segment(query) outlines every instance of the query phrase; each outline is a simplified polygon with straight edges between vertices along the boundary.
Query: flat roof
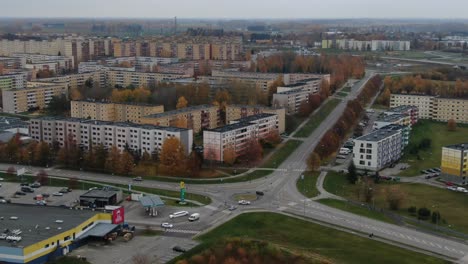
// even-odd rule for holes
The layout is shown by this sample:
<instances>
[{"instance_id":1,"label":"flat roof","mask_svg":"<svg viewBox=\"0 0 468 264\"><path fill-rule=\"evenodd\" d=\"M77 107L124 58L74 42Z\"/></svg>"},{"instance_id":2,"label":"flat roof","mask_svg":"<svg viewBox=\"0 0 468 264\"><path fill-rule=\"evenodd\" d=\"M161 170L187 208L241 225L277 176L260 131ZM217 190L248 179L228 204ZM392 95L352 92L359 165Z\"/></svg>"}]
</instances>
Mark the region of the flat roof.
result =
<instances>
[{"instance_id":1,"label":"flat roof","mask_svg":"<svg viewBox=\"0 0 468 264\"><path fill-rule=\"evenodd\" d=\"M386 112L401 112L417 108L417 106L407 105L403 105L395 107L394 107L387 110Z\"/></svg>"},{"instance_id":2,"label":"flat roof","mask_svg":"<svg viewBox=\"0 0 468 264\"><path fill-rule=\"evenodd\" d=\"M312 78L300 80L299 82L292 84L280 86L283 87L297 87L305 85L307 85L308 82L314 81L321 80L321 78L319 78L315 77L317 78Z\"/></svg>"},{"instance_id":3,"label":"flat roof","mask_svg":"<svg viewBox=\"0 0 468 264\"><path fill-rule=\"evenodd\" d=\"M82 99L84 100L72 100L71 102L75 101L78 102L83 102L101 104L112 104L125 105L142 106L149 106L154 107L161 106L163 105L156 105L143 103L129 102L125 103L121 102L119 102L103 101L87 99Z\"/></svg>"},{"instance_id":4,"label":"flat roof","mask_svg":"<svg viewBox=\"0 0 468 264\"><path fill-rule=\"evenodd\" d=\"M117 194L118 192L118 190L110 189L112 190L105 189L107 190L101 189L92 189L85 193L81 195L80 194L80 199L83 198L103 198L107 199Z\"/></svg>"},{"instance_id":5,"label":"flat roof","mask_svg":"<svg viewBox=\"0 0 468 264\"><path fill-rule=\"evenodd\" d=\"M260 113L262 114L258 114L249 116L235 120L232 121L237 122L249 122L249 123L257 120L273 116L277 116L276 114L266 113Z\"/></svg>"},{"instance_id":6,"label":"flat roof","mask_svg":"<svg viewBox=\"0 0 468 264\"><path fill-rule=\"evenodd\" d=\"M14 117L0 116L0 131L7 130L5 129L20 128L27 128L29 124L27 123L29 122L24 121L19 118Z\"/></svg>"},{"instance_id":7,"label":"flat roof","mask_svg":"<svg viewBox=\"0 0 468 264\"><path fill-rule=\"evenodd\" d=\"M150 195L148 196L144 196L139 199L141 200L139 200L143 207L152 207L163 206L164 204L164 203L158 195Z\"/></svg>"},{"instance_id":8,"label":"flat roof","mask_svg":"<svg viewBox=\"0 0 468 264\"><path fill-rule=\"evenodd\" d=\"M452 145L444 146L445 148L456 149L454 150L468 151L468 142L466 143L456 144Z\"/></svg>"},{"instance_id":9,"label":"flat roof","mask_svg":"<svg viewBox=\"0 0 468 264\"><path fill-rule=\"evenodd\" d=\"M391 115L386 115L377 119L376 122L392 122L406 117L406 115L400 114L389 114Z\"/></svg>"},{"instance_id":10,"label":"flat roof","mask_svg":"<svg viewBox=\"0 0 468 264\"><path fill-rule=\"evenodd\" d=\"M9 247L25 247L44 240L68 230L74 228L92 217L98 213L90 210L74 210L58 207L16 204L0 204L0 221L1 233L8 229L10 231L19 229L22 232L19 236L23 239L15 244L0 239L0 246ZM17 217L17 220L11 220L10 217ZM61 220L61 223L56 223L56 220Z\"/></svg>"},{"instance_id":11,"label":"flat roof","mask_svg":"<svg viewBox=\"0 0 468 264\"><path fill-rule=\"evenodd\" d=\"M246 108L259 108L272 110L283 109L285 108L277 106L276 107L274 106L254 105L250 105L234 104L230 104L232 105L227 105L227 108L231 107Z\"/></svg>"},{"instance_id":12,"label":"flat roof","mask_svg":"<svg viewBox=\"0 0 468 264\"><path fill-rule=\"evenodd\" d=\"M409 127L401 125L395 124L389 124L391 125L387 125L381 128L381 129L390 130L400 130L408 128Z\"/></svg>"},{"instance_id":13,"label":"flat roof","mask_svg":"<svg viewBox=\"0 0 468 264\"><path fill-rule=\"evenodd\" d=\"M182 108L181 109L173 110L161 113L149 115L144 117L153 118L157 118L174 115L177 114L189 112L196 110L201 110L208 109L216 106L212 105L204 104L206 105L200 105Z\"/></svg>"},{"instance_id":14,"label":"flat roof","mask_svg":"<svg viewBox=\"0 0 468 264\"><path fill-rule=\"evenodd\" d=\"M360 137L354 140L369 141L376 142L399 133L399 131L398 130L380 129Z\"/></svg>"},{"instance_id":15,"label":"flat roof","mask_svg":"<svg viewBox=\"0 0 468 264\"><path fill-rule=\"evenodd\" d=\"M305 90L298 88L300 89L295 89L282 92L278 92L277 94L294 94L306 92L308 93L308 91L303 91Z\"/></svg>"},{"instance_id":16,"label":"flat roof","mask_svg":"<svg viewBox=\"0 0 468 264\"><path fill-rule=\"evenodd\" d=\"M204 131L208 131L221 133L230 131L242 128L247 127L254 125L253 123L245 122L240 122L236 123L230 124L224 126L213 129L207 129Z\"/></svg>"}]
</instances>

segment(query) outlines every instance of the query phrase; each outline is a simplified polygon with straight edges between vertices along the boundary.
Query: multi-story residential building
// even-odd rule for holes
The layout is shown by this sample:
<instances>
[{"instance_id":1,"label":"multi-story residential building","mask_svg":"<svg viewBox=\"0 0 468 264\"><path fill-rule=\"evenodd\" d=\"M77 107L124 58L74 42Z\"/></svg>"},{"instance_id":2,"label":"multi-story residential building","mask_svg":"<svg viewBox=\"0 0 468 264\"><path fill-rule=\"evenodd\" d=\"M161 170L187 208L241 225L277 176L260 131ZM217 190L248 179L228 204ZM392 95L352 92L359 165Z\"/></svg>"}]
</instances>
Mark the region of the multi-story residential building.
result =
<instances>
[{"instance_id":1,"label":"multi-story residential building","mask_svg":"<svg viewBox=\"0 0 468 264\"><path fill-rule=\"evenodd\" d=\"M391 124L381 128L381 129L388 130L397 130L401 132L402 136L402 149L403 149L409 144L410 130L411 132L410 126L401 125L395 124Z\"/></svg>"},{"instance_id":2,"label":"multi-story residential building","mask_svg":"<svg viewBox=\"0 0 468 264\"><path fill-rule=\"evenodd\" d=\"M261 105L227 105L226 108L226 123L228 124L232 121L245 118L247 117L264 113L274 114L278 116L278 121L277 128L279 133L285 133L286 113L286 109L279 107L269 107Z\"/></svg>"},{"instance_id":3,"label":"multi-story residential building","mask_svg":"<svg viewBox=\"0 0 468 264\"><path fill-rule=\"evenodd\" d=\"M100 86L101 87L105 87L106 83L106 77L103 71L99 71L95 72L89 72L76 74L72 74L47 78L43 78L39 80L42 82L48 82L61 83L65 84L68 88L69 89L75 89L81 86L85 85L86 81L90 79L94 82L98 82Z\"/></svg>"},{"instance_id":4,"label":"multi-story residential building","mask_svg":"<svg viewBox=\"0 0 468 264\"><path fill-rule=\"evenodd\" d=\"M293 89L286 91L273 94L272 105L276 107L284 107L288 114L294 114L298 112L302 103L308 103L309 99L310 91L300 89Z\"/></svg>"},{"instance_id":5,"label":"multi-story residential building","mask_svg":"<svg viewBox=\"0 0 468 264\"><path fill-rule=\"evenodd\" d=\"M204 157L207 160L211 160L220 162L224 162L224 152L226 148L232 148L237 156L244 154L249 146L252 140L259 140L265 138L273 131L277 131L277 125L278 119L275 114L258 114L234 121L231 121L231 124L214 129L203 130L203 135Z\"/></svg>"},{"instance_id":6,"label":"multi-story residential building","mask_svg":"<svg viewBox=\"0 0 468 264\"><path fill-rule=\"evenodd\" d=\"M302 80L293 84L282 86L277 87L277 93L285 92L293 90L300 89L304 91L306 91L310 94L317 94L320 90L322 79L320 78L310 78L312 79L308 79Z\"/></svg>"},{"instance_id":7,"label":"multi-story residential building","mask_svg":"<svg viewBox=\"0 0 468 264\"><path fill-rule=\"evenodd\" d=\"M73 57L69 57L53 55L34 54L22 53L16 53L11 55L13 57L18 58L22 61L22 65L27 69L48 70L52 70L56 72L54 73L60 74L71 71L75 68L74 59Z\"/></svg>"},{"instance_id":8,"label":"multi-story residential building","mask_svg":"<svg viewBox=\"0 0 468 264\"><path fill-rule=\"evenodd\" d=\"M301 73L289 73L285 74L269 73L247 72L242 72L237 69L227 69L222 70L212 70L212 77L239 78L265 79L275 80L281 77L285 85L289 85L294 84L300 82L304 82L305 80L316 79L322 79L330 82L330 74Z\"/></svg>"},{"instance_id":9,"label":"multi-story residential building","mask_svg":"<svg viewBox=\"0 0 468 264\"><path fill-rule=\"evenodd\" d=\"M141 118L152 114L163 113L164 111L164 106L160 105L137 104L133 103L117 103L82 100L79 101L71 101L71 117L78 118L83 118L103 121L124 122L141 123Z\"/></svg>"},{"instance_id":10,"label":"multi-story residential building","mask_svg":"<svg viewBox=\"0 0 468 264\"><path fill-rule=\"evenodd\" d=\"M62 83L51 83L33 82L29 82L26 88L22 89L11 89L2 91L3 111L9 113L16 113L25 112L31 109L37 108L42 109L46 107L54 96L58 96L63 95L68 96L68 90L66 85Z\"/></svg>"},{"instance_id":11,"label":"multi-story residential building","mask_svg":"<svg viewBox=\"0 0 468 264\"><path fill-rule=\"evenodd\" d=\"M385 51L389 50L394 51L409 51L411 47L410 41L400 41L380 40L362 41L351 39L323 39L322 42L322 48L326 49L331 48L350 50L369 51Z\"/></svg>"},{"instance_id":12,"label":"multi-story residential building","mask_svg":"<svg viewBox=\"0 0 468 264\"><path fill-rule=\"evenodd\" d=\"M403 146L402 134L401 130L385 129L380 129L369 134L360 137L354 140L353 161L357 169L372 171L378 171L399 160L402 154Z\"/></svg>"},{"instance_id":13,"label":"multi-story residential building","mask_svg":"<svg viewBox=\"0 0 468 264\"><path fill-rule=\"evenodd\" d=\"M85 62L80 62L78 65L78 73L96 72L102 70L106 66L96 61L87 61Z\"/></svg>"},{"instance_id":14,"label":"multi-story residential building","mask_svg":"<svg viewBox=\"0 0 468 264\"><path fill-rule=\"evenodd\" d=\"M165 139L175 137L179 139L184 149L186 155L191 153L193 141L193 130L173 127L164 127L149 125L143 125L126 122L119 123L93 120L73 118L66 119L51 117L31 119L30 126L30 135L34 140L46 142L51 145L56 143L61 147L65 146L69 140L74 141L77 145L86 150L93 146L102 144L106 148L116 147L120 150L129 149L141 154L145 152L152 153L160 152Z\"/></svg>"},{"instance_id":15,"label":"multi-story residential building","mask_svg":"<svg viewBox=\"0 0 468 264\"><path fill-rule=\"evenodd\" d=\"M189 77L191 76L176 74L171 74L159 73L127 71L105 70L105 78L107 85L114 87L126 87L132 85L137 87L144 86L148 86L161 82L166 81Z\"/></svg>"},{"instance_id":16,"label":"multi-story residential building","mask_svg":"<svg viewBox=\"0 0 468 264\"><path fill-rule=\"evenodd\" d=\"M1 69L10 69L18 70L24 68L24 64L23 64L21 59L17 58L9 57L0 57L0 76L2 74L2 70Z\"/></svg>"},{"instance_id":17,"label":"multi-story residential building","mask_svg":"<svg viewBox=\"0 0 468 264\"><path fill-rule=\"evenodd\" d=\"M146 124L161 126L171 126L182 127L192 129L194 133L198 133L204 129L212 129L217 127L220 125L221 121L219 109L217 106L209 105L197 105L199 106L188 107L166 112L157 114L149 115L141 118L141 123Z\"/></svg>"},{"instance_id":18,"label":"multi-story residential building","mask_svg":"<svg viewBox=\"0 0 468 264\"><path fill-rule=\"evenodd\" d=\"M6 74L0 75L0 90L15 89L22 89L26 87L27 80L28 76L28 72L22 71L21 72L17 72Z\"/></svg>"},{"instance_id":19,"label":"multi-story residential building","mask_svg":"<svg viewBox=\"0 0 468 264\"><path fill-rule=\"evenodd\" d=\"M402 106L394 107L389 109L384 112L387 115L400 114L407 115L409 116L411 121L411 125L415 125L419 120L419 110L417 106L405 105L400 105Z\"/></svg>"},{"instance_id":20,"label":"multi-story residential building","mask_svg":"<svg viewBox=\"0 0 468 264\"><path fill-rule=\"evenodd\" d=\"M411 122L411 118L409 115L401 114L392 114L388 115L385 115L381 117L377 118L373 125L373 129L375 130L380 129L386 126L391 125L393 124L406 126L411 127L412 123Z\"/></svg>"},{"instance_id":21,"label":"multi-story residential building","mask_svg":"<svg viewBox=\"0 0 468 264\"><path fill-rule=\"evenodd\" d=\"M459 144L446 146L442 148L441 165L441 176L444 181L451 182L462 185L468 184L468 147L468 142L463 144Z\"/></svg>"},{"instance_id":22,"label":"multi-story residential building","mask_svg":"<svg viewBox=\"0 0 468 264\"><path fill-rule=\"evenodd\" d=\"M432 118L432 112L434 96L419 95L405 94L392 94L390 100L390 108L394 108L402 106L416 106L419 111L419 118L428 119Z\"/></svg>"}]
</instances>

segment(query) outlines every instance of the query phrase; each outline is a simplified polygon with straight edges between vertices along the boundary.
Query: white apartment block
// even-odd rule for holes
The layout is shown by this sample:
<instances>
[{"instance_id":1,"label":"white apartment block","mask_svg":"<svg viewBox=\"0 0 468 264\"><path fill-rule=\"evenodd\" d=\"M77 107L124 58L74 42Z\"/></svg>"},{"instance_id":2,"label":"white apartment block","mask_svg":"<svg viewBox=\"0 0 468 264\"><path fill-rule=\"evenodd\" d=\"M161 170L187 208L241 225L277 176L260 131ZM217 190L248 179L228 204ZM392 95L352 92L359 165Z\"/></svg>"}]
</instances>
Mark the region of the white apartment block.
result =
<instances>
[{"instance_id":1,"label":"white apartment block","mask_svg":"<svg viewBox=\"0 0 468 264\"><path fill-rule=\"evenodd\" d=\"M277 87L277 93L285 92L293 90L300 89L304 91L306 91L310 94L317 94L320 90L320 88L322 80L321 78L310 78L312 79L308 79L302 80L293 84L282 86Z\"/></svg>"},{"instance_id":2,"label":"white apartment block","mask_svg":"<svg viewBox=\"0 0 468 264\"><path fill-rule=\"evenodd\" d=\"M36 66L39 70L40 65L49 65L49 66L50 70L54 70L56 73L60 74L62 70L65 71L74 70L74 57L69 57L53 55L36 54L22 53L16 53L11 55L13 57L18 58L22 60L22 64L27 68L33 68L32 65ZM54 65L53 69L50 65Z\"/></svg>"},{"instance_id":3,"label":"white apartment block","mask_svg":"<svg viewBox=\"0 0 468 264\"><path fill-rule=\"evenodd\" d=\"M224 151L228 148L233 148L237 157L241 155L248 149L251 140L259 140L268 136L272 132L277 130L278 120L278 116L274 114L260 114L258 115L250 116L246 118L233 121L228 125L214 129L203 130L204 158L207 160L211 160L220 162L224 162Z\"/></svg>"},{"instance_id":4,"label":"white apartment block","mask_svg":"<svg viewBox=\"0 0 468 264\"><path fill-rule=\"evenodd\" d=\"M80 62L78 65L78 73L94 72L102 70L102 69L106 66L99 63L100 62L92 61L88 61L86 62Z\"/></svg>"},{"instance_id":5,"label":"white apartment block","mask_svg":"<svg viewBox=\"0 0 468 264\"><path fill-rule=\"evenodd\" d=\"M304 80L320 78L318 79L324 79L330 82L330 74L301 73L289 73L285 74L271 73L245 72L242 72L237 69L229 69L225 70L212 70L212 77L239 78L265 79L275 80L282 76L283 81L285 85L289 85L304 81Z\"/></svg>"},{"instance_id":6,"label":"white apartment block","mask_svg":"<svg viewBox=\"0 0 468 264\"><path fill-rule=\"evenodd\" d=\"M390 108L393 108L407 105L412 106L416 106L419 110L419 118L428 119L432 118L434 96L421 95L401 94L391 94L390 103Z\"/></svg>"},{"instance_id":7,"label":"white apartment block","mask_svg":"<svg viewBox=\"0 0 468 264\"><path fill-rule=\"evenodd\" d=\"M399 160L402 155L403 146L402 131L400 130L384 129L380 129L364 136L354 139L353 161L357 169L361 170L378 171Z\"/></svg>"},{"instance_id":8,"label":"white apartment block","mask_svg":"<svg viewBox=\"0 0 468 264\"><path fill-rule=\"evenodd\" d=\"M411 47L410 41L401 41L383 40L379 40L363 41L351 39L343 39L331 40L324 39L322 42L322 48L326 49L327 48L332 48L349 50L370 51L385 51L387 50L392 51L409 51Z\"/></svg>"},{"instance_id":9,"label":"white apartment block","mask_svg":"<svg viewBox=\"0 0 468 264\"><path fill-rule=\"evenodd\" d=\"M393 114L389 115L386 115L380 118L376 119L376 120L373 125L373 129L375 130L380 129L386 126L391 125L398 125L407 126L411 127L411 116L402 114Z\"/></svg>"},{"instance_id":10,"label":"white apartment block","mask_svg":"<svg viewBox=\"0 0 468 264\"><path fill-rule=\"evenodd\" d=\"M13 89L22 89L26 87L27 80L28 76L28 72L22 71L23 72L18 72L1 75L0 76L0 90Z\"/></svg>"},{"instance_id":11,"label":"white apartment block","mask_svg":"<svg viewBox=\"0 0 468 264\"><path fill-rule=\"evenodd\" d=\"M193 134L192 130L172 127L163 127L148 125L141 125L130 123L118 123L92 120L73 118L64 119L51 117L46 117L31 120L29 129L31 138L38 141L43 141L51 145L56 142L60 147L64 147L70 139L83 149L88 150L92 145L94 146L102 144L104 147L109 149L114 146L123 151L127 147L133 151L143 154L144 152L153 153L160 152L163 144L166 139L172 137L178 138L184 148L186 156L191 153L193 141Z\"/></svg>"}]
</instances>

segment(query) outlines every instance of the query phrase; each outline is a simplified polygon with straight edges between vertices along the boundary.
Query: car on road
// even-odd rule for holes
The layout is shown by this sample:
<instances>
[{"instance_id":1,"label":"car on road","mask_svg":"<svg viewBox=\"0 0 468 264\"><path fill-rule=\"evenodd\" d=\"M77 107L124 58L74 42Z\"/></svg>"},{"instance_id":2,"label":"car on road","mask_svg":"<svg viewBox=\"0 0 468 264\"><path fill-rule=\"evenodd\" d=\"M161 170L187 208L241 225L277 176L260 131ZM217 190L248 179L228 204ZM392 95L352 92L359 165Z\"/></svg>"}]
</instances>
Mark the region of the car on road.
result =
<instances>
[{"instance_id":1,"label":"car on road","mask_svg":"<svg viewBox=\"0 0 468 264\"><path fill-rule=\"evenodd\" d=\"M45 206L47 205L46 201L42 200L38 201L36 201L36 205Z\"/></svg>"},{"instance_id":2,"label":"car on road","mask_svg":"<svg viewBox=\"0 0 468 264\"><path fill-rule=\"evenodd\" d=\"M23 196L27 194L21 191L17 191L16 193L15 191L15 195L22 195Z\"/></svg>"},{"instance_id":3,"label":"car on road","mask_svg":"<svg viewBox=\"0 0 468 264\"><path fill-rule=\"evenodd\" d=\"M180 212L176 212L169 215L169 216L171 219L179 217L185 216L189 214L189 212L185 211L178 211Z\"/></svg>"},{"instance_id":4,"label":"car on road","mask_svg":"<svg viewBox=\"0 0 468 264\"><path fill-rule=\"evenodd\" d=\"M64 188L63 188L58 192L62 193L66 193L71 192L71 189L66 187Z\"/></svg>"},{"instance_id":5,"label":"car on road","mask_svg":"<svg viewBox=\"0 0 468 264\"><path fill-rule=\"evenodd\" d=\"M171 249L173 249L173 251L177 252L184 253L187 251L179 246L175 246Z\"/></svg>"},{"instance_id":6,"label":"car on road","mask_svg":"<svg viewBox=\"0 0 468 264\"><path fill-rule=\"evenodd\" d=\"M198 213L194 213L190 215L188 219L188 220L192 222L193 221L199 220L200 218L200 214Z\"/></svg>"},{"instance_id":7,"label":"car on road","mask_svg":"<svg viewBox=\"0 0 468 264\"><path fill-rule=\"evenodd\" d=\"M139 176L134 178L133 177L133 181L143 181L143 178Z\"/></svg>"},{"instance_id":8,"label":"car on road","mask_svg":"<svg viewBox=\"0 0 468 264\"><path fill-rule=\"evenodd\" d=\"M32 188L37 188L41 187L41 184L39 182L35 182L29 186Z\"/></svg>"},{"instance_id":9,"label":"car on road","mask_svg":"<svg viewBox=\"0 0 468 264\"><path fill-rule=\"evenodd\" d=\"M45 198L51 197L50 196L50 194L48 193L44 193L41 195Z\"/></svg>"},{"instance_id":10,"label":"car on road","mask_svg":"<svg viewBox=\"0 0 468 264\"><path fill-rule=\"evenodd\" d=\"M231 211L233 211L237 209L237 207L238 206L233 205L229 206L228 210Z\"/></svg>"},{"instance_id":11,"label":"car on road","mask_svg":"<svg viewBox=\"0 0 468 264\"><path fill-rule=\"evenodd\" d=\"M239 199L238 204L243 205L250 205L250 201L246 200L240 200Z\"/></svg>"},{"instance_id":12,"label":"car on road","mask_svg":"<svg viewBox=\"0 0 468 264\"><path fill-rule=\"evenodd\" d=\"M259 196L263 196L264 194L264 192L262 191L256 191L256 194Z\"/></svg>"},{"instance_id":13,"label":"car on road","mask_svg":"<svg viewBox=\"0 0 468 264\"><path fill-rule=\"evenodd\" d=\"M166 228L173 228L173 224L172 224L165 222L161 224L161 227Z\"/></svg>"},{"instance_id":14,"label":"car on road","mask_svg":"<svg viewBox=\"0 0 468 264\"><path fill-rule=\"evenodd\" d=\"M0 199L0 204L3 204L10 203L10 200L4 199Z\"/></svg>"},{"instance_id":15,"label":"car on road","mask_svg":"<svg viewBox=\"0 0 468 264\"><path fill-rule=\"evenodd\" d=\"M61 192L55 192L51 195L56 196L63 196L63 193Z\"/></svg>"}]
</instances>

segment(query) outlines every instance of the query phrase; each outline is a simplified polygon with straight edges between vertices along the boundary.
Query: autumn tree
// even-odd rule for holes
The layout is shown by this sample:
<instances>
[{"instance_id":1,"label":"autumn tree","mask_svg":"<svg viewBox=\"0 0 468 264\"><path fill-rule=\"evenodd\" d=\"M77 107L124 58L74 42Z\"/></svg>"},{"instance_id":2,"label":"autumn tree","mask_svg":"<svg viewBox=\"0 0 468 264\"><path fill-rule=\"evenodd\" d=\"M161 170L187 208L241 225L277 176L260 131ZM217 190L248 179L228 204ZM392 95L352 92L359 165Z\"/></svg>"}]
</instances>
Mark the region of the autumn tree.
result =
<instances>
[{"instance_id":1,"label":"autumn tree","mask_svg":"<svg viewBox=\"0 0 468 264\"><path fill-rule=\"evenodd\" d=\"M247 142L246 147L244 154L242 154L241 160L245 163L249 164L250 165L254 165L258 164L261 160L263 155L263 149L261 145L257 139L253 138Z\"/></svg>"},{"instance_id":2,"label":"autumn tree","mask_svg":"<svg viewBox=\"0 0 468 264\"><path fill-rule=\"evenodd\" d=\"M113 173L118 173L122 171L122 166L120 157L121 155L120 151L116 146L112 146L112 147L109 152L107 158L105 162L105 169L109 172Z\"/></svg>"},{"instance_id":3,"label":"autumn tree","mask_svg":"<svg viewBox=\"0 0 468 264\"><path fill-rule=\"evenodd\" d=\"M453 119L449 119L447 125L448 132L449 131L456 131L457 127L457 124L455 120Z\"/></svg>"},{"instance_id":4,"label":"autumn tree","mask_svg":"<svg viewBox=\"0 0 468 264\"><path fill-rule=\"evenodd\" d=\"M235 163L237 156L234 146L230 145L229 145L225 147L223 151L223 157L224 163L231 166Z\"/></svg>"},{"instance_id":5,"label":"autumn tree","mask_svg":"<svg viewBox=\"0 0 468 264\"><path fill-rule=\"evenodd\" d=\"M403 203L406 196L405 194L398 185L395 185L388 187L385 192L386 201L388 205L391 210L398 210L401 206Z\"/></svg>"},{"instance_id":6,"label":"autumn tree","mask_svg":"<svg viewBox=\"0 0 468 264\"><path fill-rule=\"evenodd\" d=\"M198 177L200 173L202 166L202 158L196 151L192 151L187 160L187 166L186 164L187 169L187 173L192 177Z\"/></svg>"},{"instance_id":7,"label":"autumn tree","mask_svg":"<svg viewBox=\"0 0 468 264\"><path fill-rule=\"evenodd\" d=\"M164 140L160 154L160 161L161 169L166 173L173 175L175 175L185 171L185 162L186 158L184 148L181 143L179 139L175 137L169 137Z\"/></svg>"},{"instance_id":8,"label":"autumn tree","mask_svg":"<svg viewBox=\"0 0 468 264\"><path fill-rule=\"evenodd\" d=\"M186 97L181 96L180 98L179 96L176 107L177 109L186 108L188 105L188 101L184 98Z\"/></svg>"},{"instance_id":9,"label":"autumn tree","mask_svg":"<svg viewBox=\"0 0 468 264\"><path fill-rule=\"evenodd\" d=\"M49 146L48 143L42 141L37 144L35 149L34 150L34 164L41 166L48 166L51 154L51 151Z\"/></svg>"},{"instance_id":10,"label":"autumn tree","mask_svg":"<svg viewBox=\"0 0 468 264\"><path fill-rule=\"evenodd\" d=\"M119 173L125 175L130 175L135 165L133 156L127 151L123 151L123 152L120 156L120 164L119 169L120 169Z\"/></svg>"},{"instance_id":11,"label":"autumn tree","mask_svg":"<svg viewBox=\"0 0 468 264\"><path fill-rule=\"evenodd\" d=\"M43 170L41 170L37 173L36 177L36 181L40 183L41 185L45 185L48 184L49 177L47 173Z\"/></svg>"},{"instance_id":12,"label":"autumn tree","mask_svg":"<svg viewBox=\"0 0 468 264\"><path fill-rule=\"evenodd\" d=\"M378 99L378 100L380 104L385 106L389 106L390 102L391 94L391 92L389 88L385 88L384 90Z\"/></svg>"},{"instance_id":13,"label":"autumn tree","mask_svg":"<svg viewBox=\"0 0 468 264\"><path fill-rule=\"evenodd\" d=\"M312 152L307 161L308 168L314 171L316 171L320 169L321 161L320 157L316 152Z\"/></svg>"}]
</instances>

